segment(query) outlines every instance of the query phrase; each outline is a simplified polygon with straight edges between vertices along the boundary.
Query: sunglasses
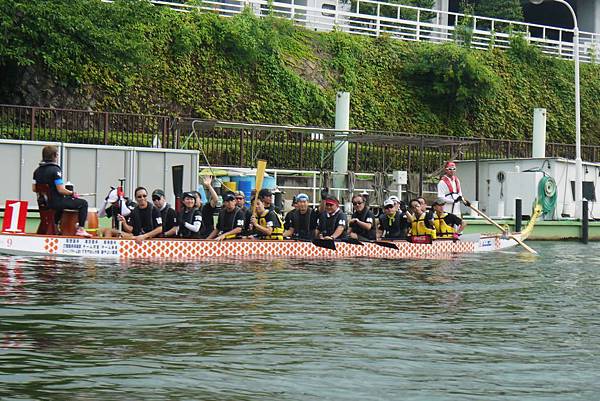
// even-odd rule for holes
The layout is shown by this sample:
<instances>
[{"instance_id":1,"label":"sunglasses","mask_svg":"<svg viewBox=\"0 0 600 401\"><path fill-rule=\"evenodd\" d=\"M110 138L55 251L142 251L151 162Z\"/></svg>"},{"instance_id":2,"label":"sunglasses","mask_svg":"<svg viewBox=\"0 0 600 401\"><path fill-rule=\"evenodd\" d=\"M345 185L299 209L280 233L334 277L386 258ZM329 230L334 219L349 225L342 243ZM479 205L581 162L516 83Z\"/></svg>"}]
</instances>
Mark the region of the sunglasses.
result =
<instances>
[{"instance_id":1,"label":"sunglasses","mask_svg":"<svg viewBox=\"0 0 600 401\"><path fill-rule=\"evenodd\" d=\"M363 202L353 202L353 204L354 206L363 204Z\"/></svg>"},{"instance_id":2,"label":"sunglasses","mask_svg":"<svg viewBox=\"0 0 600 401\"><path fill-rule=\"evenodd\" d=\"M385 208L383 209L390 209L394 207L394 205L387 205L383 207Z\"/></svg>"},{"instance_id":3,"label":"sunglasses","mask_svg":"<svg viewBox=\"0 0 600 401\"><path fill-rule=\"evenodd\" d=\"M454 167L450 167L448 168L446 169L450 171L454 171L457 169Z\"/></svg>"},{"instance_id":4,"label":"sunglasses","mask_svg":"<svg viewBox=\"0 0 600 401\"><path fill-rule=\"evenodd\" d=\"M147 195L145 194L143 195L136 195L137 200L138 199L147 198Z\"/></svg>"},{"instance_id":5,"label":"sunglasses","mask_svg":"<svg viewBox=\"0 0 600 401\"><path fill-rule=\"evenodd\" d=\"M156 201L160 200L160 197L157 197L155 196L151 198L153 199L151 200Z\"/></svg>"},{"instance_id":6,"label":"sunglasses","mask_svg":"<svg viewBox=\"0 0 600 401\"><path fill-rule=\"evenodd\" d=\"M242 200L245 198L243 197L237 197L234 199L238 200Z\"/></svg>"}]
</instances>

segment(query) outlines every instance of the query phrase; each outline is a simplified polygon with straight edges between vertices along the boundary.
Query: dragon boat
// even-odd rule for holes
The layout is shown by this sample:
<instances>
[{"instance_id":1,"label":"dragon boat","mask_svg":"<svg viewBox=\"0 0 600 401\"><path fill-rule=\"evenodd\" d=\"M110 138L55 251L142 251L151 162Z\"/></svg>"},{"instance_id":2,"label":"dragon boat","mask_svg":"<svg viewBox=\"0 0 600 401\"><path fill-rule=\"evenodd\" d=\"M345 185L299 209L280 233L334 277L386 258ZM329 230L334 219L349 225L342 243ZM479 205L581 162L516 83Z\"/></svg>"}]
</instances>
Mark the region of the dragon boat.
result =
<instances>
[{"instance_id":1,"label":"dragon boat","mask_svg":"<svg viewBox=\"0 0 600 401\"><path fill-rule=\"evenodd\" d=\"M523 237L523 233L516 233L508 237L500 235L468 235L465 240L436 240L429 244L417 244L406 241L384 241L358 243L332 242L333 246L324 241L305 242L290 240L279 241L257 240L229 240L225 241L173 239L154 239L142 241L114 238L92 238L61 236L50 236L31 234L0 234L0 253L11 255L62 256L101 258L140 259L176 259L209 260L224 258L250 259L255 258L304 258L311 259L324 258L331 259L358 258L413 259L445 259L455 255L495 251L516 246Z\"/></svg>"},{"instance_id":2,"label":"dragon boat","mask_svg":"<svg viewBox=\"0 0 600 401\"><path fill-rule=\"evenodd\" d=\"M422 244L405 241L375 241L371 242L322 240L306 241L285 240L281 241L244 239L219 241L211 240L175 239L163 238L140 241L118 238L90 238L71 236L30 234L26 233L0 233L0 253L10 255L55 256L115 259L171 259L180 260L251 259L282 259L289 258L322 259L376 258L389 259L448 259L457 255L481 253L507 249L520 245L530 249L523 242L530 234L537 219L541 214L541 207L537 205L528 224L524 230L518 233L486 234L469 234L453 240L438 239L429 244Z\"/></svg>"}]
</instances>

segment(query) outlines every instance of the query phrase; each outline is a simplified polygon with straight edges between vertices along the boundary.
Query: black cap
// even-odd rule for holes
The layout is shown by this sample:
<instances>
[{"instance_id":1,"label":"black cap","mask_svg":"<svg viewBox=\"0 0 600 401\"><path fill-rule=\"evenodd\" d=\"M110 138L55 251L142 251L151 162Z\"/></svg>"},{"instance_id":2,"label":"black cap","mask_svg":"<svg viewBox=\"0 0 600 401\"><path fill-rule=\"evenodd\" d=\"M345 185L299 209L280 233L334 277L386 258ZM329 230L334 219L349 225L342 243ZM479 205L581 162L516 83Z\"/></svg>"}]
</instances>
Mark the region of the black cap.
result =
<instances>
[{"instance_id":1,"label":"black cap","mask_svg":"<svg viewBox=\"0 0 600 401\"><path fill-rule=\"evenodd\" d=\"M272 190L266 189L268 188L264 188L259 191L258 196L260 198L269 197L273 195L271 191Z\"/></svg>"},{"instance_id":2,"label":"black cap","mask_svg":"<svg viewBox=\"0 0 600 401\"><path fill-rule=\"evenodd\" d=\"M234 201L235 199L235 195L233 193L229 192L224 195L223 196L223 201Z\"/></svg>"},{"instance_id":3,"label":"black cap","mask_svg":"<svg viewBox=\"0 0 600 401\"><path fill-rule=\"evenodd\" d=\"M161 189L155 189L152 193L152 197L164 197L165 195L164 191Z\"/></svg>"},{"instance_id":4,"label":"black cap","mask_svg":"<svg viewBox=\"0 0 600 401\"><path fill-rule=\"evenodd\" d=\"M186 192L185 191L182 195L182 199L186 198L190 198L195 199L195 195L194 192L190 191Z\"/></svg>"}]
</instances>

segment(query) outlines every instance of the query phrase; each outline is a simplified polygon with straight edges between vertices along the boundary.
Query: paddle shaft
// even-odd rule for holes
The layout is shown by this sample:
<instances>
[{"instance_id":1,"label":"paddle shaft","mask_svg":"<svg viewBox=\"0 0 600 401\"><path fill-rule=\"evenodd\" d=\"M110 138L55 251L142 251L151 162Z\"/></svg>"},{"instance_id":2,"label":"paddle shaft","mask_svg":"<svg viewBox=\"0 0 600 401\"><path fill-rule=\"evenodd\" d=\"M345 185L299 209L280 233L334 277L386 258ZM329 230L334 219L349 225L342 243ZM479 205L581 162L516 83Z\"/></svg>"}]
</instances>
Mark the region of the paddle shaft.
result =
<instances>
[{"instance_id":1,"label":"paddle shaft","mask_svg":"<svg viewBox=\"0 0 600 401\"><path fill-rule=\"evenodd\" d=\"M257 164L257 168L255 186L255 194L253 200L251 211L251 214L254 215L256 208L256 204L255 200L258 199L258 194L262 186L263 181L267 163L265 160L258 160Z\"/></svg>"},{"instance_id":2,"label":"paddle shaft","mask_svg":"<svg viewBox=\"0 0 600 401\"><path fill-rule=\"evenodd\" d=\"M514 240L525 249L529 252L537 255L539 253L526 244L524 242L513 235L511 235L508 237Z\"/></svg>"}]
</instances>

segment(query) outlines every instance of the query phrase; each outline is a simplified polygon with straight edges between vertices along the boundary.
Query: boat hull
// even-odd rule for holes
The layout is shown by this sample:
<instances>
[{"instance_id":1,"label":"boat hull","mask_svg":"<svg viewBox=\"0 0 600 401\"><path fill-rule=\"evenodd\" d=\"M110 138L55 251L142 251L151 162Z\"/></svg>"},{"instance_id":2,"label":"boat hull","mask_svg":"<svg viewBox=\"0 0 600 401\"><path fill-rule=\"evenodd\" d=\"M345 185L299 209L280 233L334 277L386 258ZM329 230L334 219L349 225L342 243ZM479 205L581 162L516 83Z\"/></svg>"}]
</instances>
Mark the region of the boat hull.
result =
<instances>
[{"instance_id":1,"label":"boat hull","mask_svg":"<svg viewBox=\"0 0 600 401\"><path fill-rule=\"evenodd\" d=\"M48 236L29 234L0 234L0 254L16 255L63 256L117 259L177 259L210 260L225 258L239 258L243 259L262 258L302 258L313 259L324 258L333 259L358 258L411 259L447 259L454 255L494 251L515 246L516 241L495 235L485 236L468 241L437 240L432 244L414 244L404 241L393 241L398 250L371 243L360 245L336 242L336 251L315 245L310 242L290 241L233 240L226 241L169 239L155 239L138 242L128 239L68 237L60 236Z\"/></svg>"}]
</instances>

